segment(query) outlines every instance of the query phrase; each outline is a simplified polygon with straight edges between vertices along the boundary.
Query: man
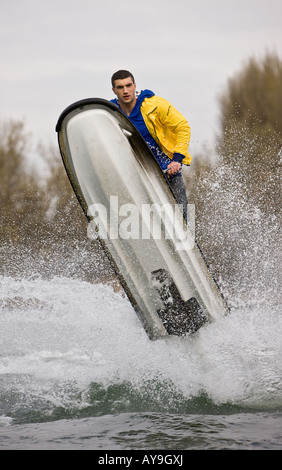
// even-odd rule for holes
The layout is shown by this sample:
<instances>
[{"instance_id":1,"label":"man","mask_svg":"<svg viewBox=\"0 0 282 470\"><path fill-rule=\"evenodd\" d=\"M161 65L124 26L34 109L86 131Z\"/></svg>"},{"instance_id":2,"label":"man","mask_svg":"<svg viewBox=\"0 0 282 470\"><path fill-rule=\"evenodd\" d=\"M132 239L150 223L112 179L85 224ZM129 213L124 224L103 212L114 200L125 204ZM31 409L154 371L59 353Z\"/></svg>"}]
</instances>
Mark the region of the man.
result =
<instances>
[{"instance_id":1,"label":"man","mask_svg":"<svg viewBox=\"0 0 282 470\"><path fill-rule=\"evenodd\" d=\"M122 112L126 114L141 134L169 179L169 183L178 203L183 205L183 213L187 220L187 200L185 187L181 172L182 164L190 165L191 161L191 157L188 152L191 131L187 120L166 100L157 96L150 90L146 90L136 93L136 85L134 77L129 71L124 70L120 70L112 75L112 89L118 98L110 100L119 106Z\"/></svg>"}]
</instances>

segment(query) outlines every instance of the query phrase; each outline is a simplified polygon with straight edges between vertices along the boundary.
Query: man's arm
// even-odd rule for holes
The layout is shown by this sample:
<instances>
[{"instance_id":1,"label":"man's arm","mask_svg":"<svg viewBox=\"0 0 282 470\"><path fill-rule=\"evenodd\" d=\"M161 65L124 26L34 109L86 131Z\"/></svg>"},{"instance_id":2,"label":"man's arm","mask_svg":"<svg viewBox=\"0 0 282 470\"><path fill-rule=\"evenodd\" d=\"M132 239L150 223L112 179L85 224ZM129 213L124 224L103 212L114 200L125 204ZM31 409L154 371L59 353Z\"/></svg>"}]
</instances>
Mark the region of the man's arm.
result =
<instances>
[{"instance_id":1,"label":"man's arm","mask_svg":"<svg viewBox=\"0 0 282 470\"><path fill-rule=\"evenodd\" d=\"M190 164L191 160L191 157L188 152L188 148L190 140L191 133L191 129L189 123L182 114L178 111L166 100L162 100L162 104L160 108L160 112L159 117L160 121L164 127L164 134L167 141L170 142L173 155L171 160L181 163L186 156L186 164Z\"/></svg>"}]
</instances>

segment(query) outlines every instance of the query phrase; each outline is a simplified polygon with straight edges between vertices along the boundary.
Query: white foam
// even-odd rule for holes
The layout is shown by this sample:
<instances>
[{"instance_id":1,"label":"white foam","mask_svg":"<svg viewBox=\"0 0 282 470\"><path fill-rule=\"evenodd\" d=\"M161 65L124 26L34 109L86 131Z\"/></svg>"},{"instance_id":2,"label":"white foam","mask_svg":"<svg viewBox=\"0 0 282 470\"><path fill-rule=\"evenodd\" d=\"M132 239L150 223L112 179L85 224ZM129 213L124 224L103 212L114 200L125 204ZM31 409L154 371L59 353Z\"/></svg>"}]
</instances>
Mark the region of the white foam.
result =
<instances>
[{"instance_id":1,"label":"white foam","mask_svg":"<svg viewBox=\"0 0 282 470\"><path fill-rule=\"evenodd\" d=\"M153 379L168 381L186 396L194 396L204 391L217 403L228 402L248 404L271 401L282 398L281 337L281 316L276 309L265 306L234 309L229 316L213 324L207 324L194 336L183 338L172 337L166 340L150 341L127 298L116 292L109 286L90 283L62 277L45 280L40 278L16 280L10 277L0 277L0 292L1 306L0 325L2 339L0 349L0 376L18 377L13 383L13 387L29 387L40 394L53 384L72 382L82 389L93 382L105 384L127 382L137 387Z\"/></svg>"}]
</instances>

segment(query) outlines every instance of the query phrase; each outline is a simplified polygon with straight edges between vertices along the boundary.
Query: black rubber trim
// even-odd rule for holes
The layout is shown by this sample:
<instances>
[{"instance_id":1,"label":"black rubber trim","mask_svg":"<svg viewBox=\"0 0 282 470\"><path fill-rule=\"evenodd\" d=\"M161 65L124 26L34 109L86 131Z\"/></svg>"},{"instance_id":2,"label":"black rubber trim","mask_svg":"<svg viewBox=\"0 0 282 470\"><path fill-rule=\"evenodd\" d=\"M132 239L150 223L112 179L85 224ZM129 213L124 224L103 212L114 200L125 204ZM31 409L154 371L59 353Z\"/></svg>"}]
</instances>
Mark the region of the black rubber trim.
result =
<instances>
[{"instance_id":1,"label":"black rubber trim","mask_svg":"<svg viewBox=\"0 0 282 470\"><path fill-rule=\"evenodd\" d=\"M95 104L100 104L105 106L115 111L119 110L118 106L111 102L107 100L99 98L86 98L88 99L83 99L73 103L66 108L61 114L56 125L56 132L60 132L62 123L64 119L69 113L78 108L83 109L83 107L88 105Z\"/></svg>"}]
</instances>

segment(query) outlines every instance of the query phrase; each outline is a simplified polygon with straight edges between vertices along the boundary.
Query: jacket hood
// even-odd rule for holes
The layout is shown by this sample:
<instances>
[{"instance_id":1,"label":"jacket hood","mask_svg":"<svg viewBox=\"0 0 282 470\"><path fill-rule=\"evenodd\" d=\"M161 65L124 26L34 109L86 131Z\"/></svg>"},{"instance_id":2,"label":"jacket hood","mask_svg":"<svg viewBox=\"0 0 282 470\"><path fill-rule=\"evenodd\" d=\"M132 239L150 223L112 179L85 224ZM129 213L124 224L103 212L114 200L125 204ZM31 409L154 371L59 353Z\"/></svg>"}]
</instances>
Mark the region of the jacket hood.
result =
<instances>
[{"instance_id":1,"label":"jacket hood","mask_svg":"<svg viewBox=\"0 0 282 470\"><path fill-rule=\"evenodd\" d=\"M142 101L146 98L147 98L151 97L155 95L155 93L150 90L146 89L138 92L137 93L137 100L142 99Z\"/></svg>"},{"instance_id":2,"label":"jacket hood","mask_svg":"<svg viewBox=\"0 0 282 470\"><path fill-rule=\"evenodd\" d=\"M152 91L151 91L146 89L139 92L137 92L136 97L137 95L137 100L134 108L133 109L131 113L131 116L132 118L140 112L140 108L145 98L149 98L155 95L154 94Z\"/></svg>"}]
</instances>

